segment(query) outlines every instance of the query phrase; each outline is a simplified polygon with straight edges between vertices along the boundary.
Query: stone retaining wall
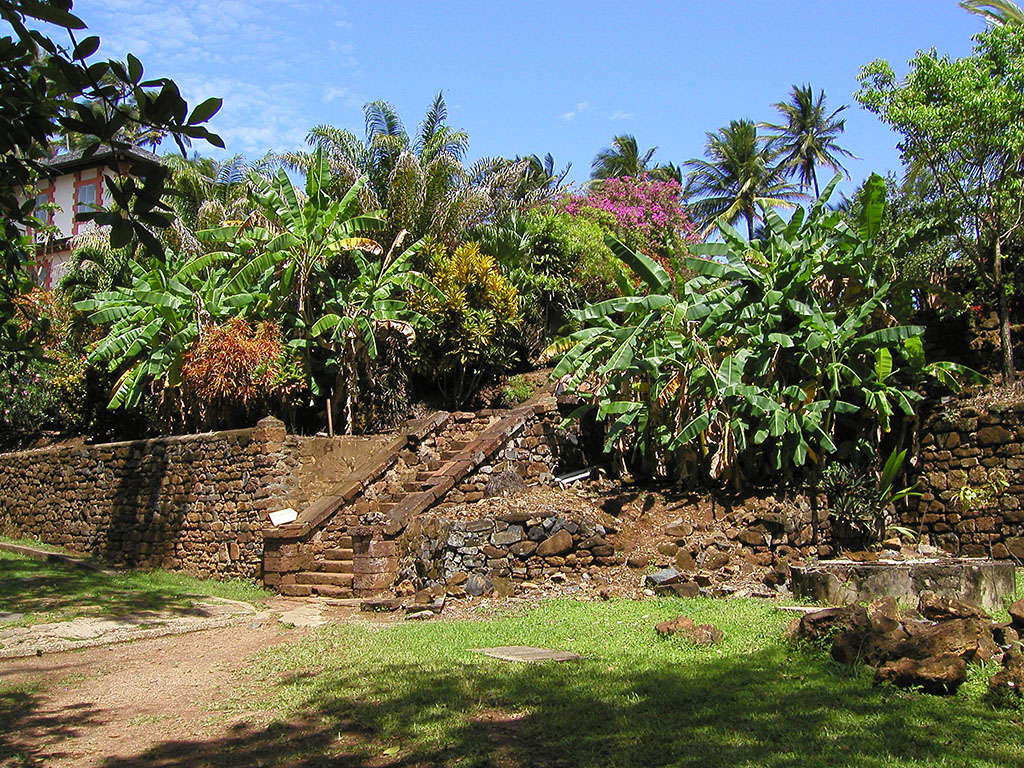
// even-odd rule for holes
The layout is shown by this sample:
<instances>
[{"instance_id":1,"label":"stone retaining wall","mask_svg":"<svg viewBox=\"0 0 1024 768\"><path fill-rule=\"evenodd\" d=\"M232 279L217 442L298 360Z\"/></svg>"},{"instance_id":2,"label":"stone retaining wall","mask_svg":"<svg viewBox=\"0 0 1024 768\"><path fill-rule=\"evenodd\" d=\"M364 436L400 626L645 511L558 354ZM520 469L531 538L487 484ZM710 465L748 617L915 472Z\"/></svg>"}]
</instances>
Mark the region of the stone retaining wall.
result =
<instances>
[{"instance_id":1,"label":"stone retaining wall","mask_svg":"<svg viewBox=\"0 0 1024 768\"><path fill-rule=\"evenodd\" d=\"M417 590L442 585L450 588L465 585L471 575L477 575L485 592L503 580L520 580L532 579L559 571L584 569L592 565L614 565L624 561L606 537L609 532L604 525L577 515L540 511L534 513L514 513L472 521L454 521L438 517L418 518L410 524L405 543L406 556L400 578L410 580Z\"/></svg>"},{"instance_id":2,"label":"stone retaining wall","mask_svg":"<svg viewBox=\"0 0 1024 768\"><path fill-rule=\"evenodd\" d=\"M60 446L0 455L0 532L13 537L31 536L77 553L93 555L116 565L155 567L189 571L199 576L260 578L264 529L269 526L268 513L287 506L300 507L358 450L348 438L304 438L286 435L284 425L276 419L263 419L256 428L97 445Z\"/></svg>"},{"instance_id":3,"label":"stone retaining wall","mask_svg":"<svg viewBox=\"0 0 1024 768\"><path fill-rule=\"evenodd\" d=\"M1024 509L1019 498L1024 488L1024 404L1011 405L995 403L986 408L962 406L952 399L940 411L926 418L923 424L918 478L921 495L916 508L904 515L904 524L918 531L950 554L964 556L1024 559Z\"/></svg>"}]
</instances>

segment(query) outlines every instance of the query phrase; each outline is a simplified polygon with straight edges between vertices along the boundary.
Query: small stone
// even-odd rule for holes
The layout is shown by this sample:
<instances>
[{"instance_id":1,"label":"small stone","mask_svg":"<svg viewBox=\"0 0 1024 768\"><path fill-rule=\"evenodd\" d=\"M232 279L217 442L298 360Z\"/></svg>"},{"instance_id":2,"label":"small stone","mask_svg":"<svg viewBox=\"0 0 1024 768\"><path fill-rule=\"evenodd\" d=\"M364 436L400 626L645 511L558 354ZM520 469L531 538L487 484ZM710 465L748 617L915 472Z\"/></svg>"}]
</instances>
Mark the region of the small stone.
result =
<instances>
[{"instance_id":1,"label":"small stone","mask_svg":"<svg viewBox=\"0 0 1024 768\"><path fill-rule=\"evenodd\" d=\"M476 597L482 596L493 591L493 585L491 581L485 577L478 574L472 574L469 578L465 585L465 590L467 594Z\"/></svg>"},{"instance_id":2,"label":"small stone","mask_svg":"<svg viewBox=\"0 0 1024 768\"><path fill-rule=\"evenodd\" d=\"M650 563L650 558L646 556L639 556L635 555L627 558L626 563L628 568L637 569L647 568Z\"/></svg>"},{"instance_id":3,"label":"small stone","mask_svg":"<svg viewBox=\"0 0 1024 768\"><path fill-rule=\"evenodd\" d=\"M433 611L428 609L429 610L420 610L410 613L405 616L405 620L419 621L431 619L435 615Z\"/></svg>"},{"instance_id":4,"label":"small stone","mask_svg":"<svg viewBox=\"0 0 1024 768\"><path fill-rule=\"evenodd\" d=\"M675 619L657 624L656 630L660 636L679 636L699 645L714 645L723 639L723 632L712 624L697 625L693 620L685 616L680 616Z\"/></svg>"},{"instance_id":5,"label":"small stone","mask_svg":"<svg viewBox=\"0 0 1024 768\"><path fill-rule=\"evenodd\" d=\"M673 568L666 568L646 576L644 581L645 585L654 587L676 583L681 580L681 576L680 572Z\"/></svg>"}]
</instances>

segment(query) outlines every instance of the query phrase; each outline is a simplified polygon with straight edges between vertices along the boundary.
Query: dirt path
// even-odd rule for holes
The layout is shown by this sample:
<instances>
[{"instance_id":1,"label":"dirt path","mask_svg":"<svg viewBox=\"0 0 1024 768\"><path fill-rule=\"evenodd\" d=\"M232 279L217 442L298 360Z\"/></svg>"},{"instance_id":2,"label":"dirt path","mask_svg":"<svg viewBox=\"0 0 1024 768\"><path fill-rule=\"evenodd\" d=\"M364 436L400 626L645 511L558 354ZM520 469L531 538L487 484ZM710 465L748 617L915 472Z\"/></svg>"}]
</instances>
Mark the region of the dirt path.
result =
<instances>
[{"instance_id":1,"label":"dirt path","mask_svg":"<svg viewBox=\"0 0 1024 768\"><path fill-rule=\"evenodd\" d=\"M231 626L37 657L0 661L0 767L44 766L56 768L92 768L117 759L129 760L156 744L171 741L196 741L267 716L218 708L230 695L234 679L253 654L265 647L295 641L308 633L308 628L278 621L279 611Z\"/></svg>"}]
</instances>

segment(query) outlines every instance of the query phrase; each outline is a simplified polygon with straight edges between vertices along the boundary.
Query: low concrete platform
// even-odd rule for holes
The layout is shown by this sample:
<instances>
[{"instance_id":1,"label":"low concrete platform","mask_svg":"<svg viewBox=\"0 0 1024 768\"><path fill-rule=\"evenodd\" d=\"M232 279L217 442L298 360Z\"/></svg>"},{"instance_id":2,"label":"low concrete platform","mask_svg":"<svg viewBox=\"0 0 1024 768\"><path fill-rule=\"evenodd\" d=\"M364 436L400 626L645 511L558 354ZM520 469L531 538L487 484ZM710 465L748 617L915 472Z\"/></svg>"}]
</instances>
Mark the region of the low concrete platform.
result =
<instances>
[{"instance_id":1,"label":"low concrete platform","mask_svg":"<svg viewBox=\"0 0 1024 768\"><path fill-rule=\"evenodd\" d=\"M846 560L829 560L791 567L791 588L794 595L830 605L843 605L852 602L869 602L881 597L891 596L904 603L917 604L919 593L928 590L989 610L998 610L1004 608L1004 598L1013 595L1015 586L1015 571L1013 562L974 558L941 558L921 560L861 562Z\"/></svg>"}]
</instances>

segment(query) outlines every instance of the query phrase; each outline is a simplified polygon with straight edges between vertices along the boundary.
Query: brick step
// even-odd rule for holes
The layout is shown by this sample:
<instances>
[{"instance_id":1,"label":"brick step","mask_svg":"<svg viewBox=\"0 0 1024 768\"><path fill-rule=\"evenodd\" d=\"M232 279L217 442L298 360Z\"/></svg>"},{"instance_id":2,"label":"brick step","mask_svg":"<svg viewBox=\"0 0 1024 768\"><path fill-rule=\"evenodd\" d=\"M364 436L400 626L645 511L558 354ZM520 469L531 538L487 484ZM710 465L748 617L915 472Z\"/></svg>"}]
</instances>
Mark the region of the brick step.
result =
<instances>
[{"instance_id":1,"label":"brick step","mask_svg":"<svg viewBox=\"0 0 1024 768\"><path fill-rule=\"evenodd\" d=\"M334 548L326 550L323 554L323 558L326 560L335 560L352 561L354 553L351 545L347 548Z\"/></svg>"},{"instance_id":2,"label":"brick step","mask_svg":"<svg viewBox=\"0 0 1024 768\"><path fill-rule=\"evenodd\" d=\"M296 573L296 583L302 585L347 587L351 588L354 576L354 573L346 573L310 571Z\"/></svg>"},{"instance_id":3,"label":"brick step","mask_svg":"<svg viewBox=\"0 0 1024 768\"><path fill-rule=\"evenodd\" d=\"M298 597L309 596L312 594L313 585L303 584L282 584L277 587L279 593L286 596L294 596Z\"/></svg>"}]
</instances>

